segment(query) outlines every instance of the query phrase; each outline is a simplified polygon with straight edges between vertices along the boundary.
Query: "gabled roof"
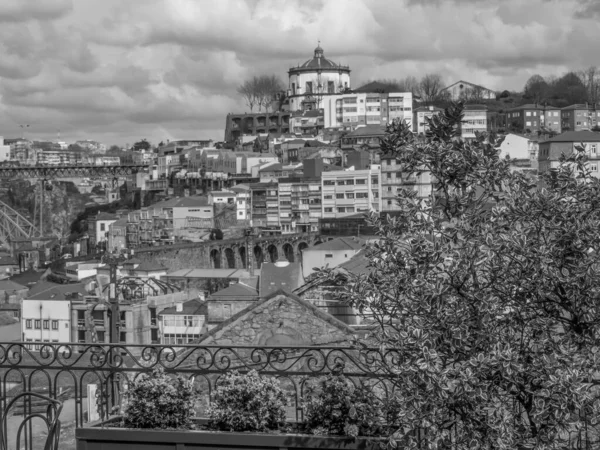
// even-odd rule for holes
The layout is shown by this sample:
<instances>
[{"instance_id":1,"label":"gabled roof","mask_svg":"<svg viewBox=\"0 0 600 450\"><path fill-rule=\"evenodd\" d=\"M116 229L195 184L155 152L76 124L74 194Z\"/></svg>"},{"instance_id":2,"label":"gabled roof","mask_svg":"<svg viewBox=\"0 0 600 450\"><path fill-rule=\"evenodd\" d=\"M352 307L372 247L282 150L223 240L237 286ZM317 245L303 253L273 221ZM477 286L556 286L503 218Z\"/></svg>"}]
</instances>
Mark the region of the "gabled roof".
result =
<instances>
[{"instance_id":1,"label":"gabled roof","mask_svg":"<svg viewBox=\"0 0 600 450\"><path fill-rule=\"evenodd\" d=\"M167 315L202 315L206 316L208 313L208 309L206 303L201 301L198 299L192 299L182 304L182 311L178 311L176 306L169 307L162 310L158 313L158 316Z\"/></svg>"},{"instance_id":2,"label":"gabled roof","mask_svg":"<svg viewBox=\"0 0 600 450\"><path fill-rule=\"evenodd\" d=\"M492 90L476 84L462 80L460 80L442 89L442 91L447 90L456 85L459 84L469 85L471 87L493 92Z\"/></svg>"},{"instance_id":3,"label":"gabled roof","mask_svg":"<svg viewBox=\"0 0 600 450\"><path fill-rule=\"evenodd\" d=\"M282 169L282 164L280 163L270 163L268 166L264 167L259 170L259 173L275 171L281 171Z\"/></svg>"},{"instance_id":4,"label":"gabled roof","mask_svg":"<svg viewBox=\"0 0 600 450\"><path fill-rule=\"evenodd\" d=\"M585 104L572 104L574 105L570 105L560 109L564 111L571 110L588 110L590 109L589 105Z\"/></svg>"},{"instance_id":5,"label":"gabled roof","mask_svg":"<svg viewBox=\"0 0 600 450\"><path fill-rule=\"evenodd\" d=\"M203 196L195 196L191 197L187 197L175 198L163 201L151 206L154 208L167 208L184 207L188 207L209 206L208 198Z\"/></svg>"},{"instance_id":6,"label":"gabled roof","mask_svg":"<svg viewBox=\"0 0 600 450\"><path fill-rule=\"evenodd\" d=\"M101 221L112 220L116 221L118 219L117 215L103 212L101 212L96 215L98 216L91 218L93 219Z\"/></svg>"},{"instance_id":7,"label":"gabled roof","mask_svg":"<svg viewBox=\"0 0 600 450\"><path fill-rule=\"evenodd\" d=\"M223 191L212 191L208 193L213 196L235 196L236 194L235 192Z\"/></svg>"},{"instance_id":8,"label":"gabled roof","mask_svg":"<svg viewBox=\"0 0 600 450\"><path fill-rule=\"evenodd\" d=\"M291 293L304 282L303 278L301 265L297 261L286 265L278 267L277 263L264 263L261 265L260 288L260 296L264 297L269 295L276 291L281 290Z\"/></svg>"},{"instance_id":9,"label":"gabled roof","mask_svg":"<svg viewBox=\"0 0 600 450\"><path fill-rule=\"evenodd\" d=\"M208 338L213 336L250 312L256 310L265 304L272 301L279 301L286 298L295 301L304 307L308 312L351 336L356 332L349 326L307 301L302 299L298 296L282 290L277 290L264 298L254 303L249 306L218 325L199 338L198 342L204 341Z\"/></svg>"},{"instance_id":10,"label":"gabled roof","mask_svg":"<svg viewBox=\"0 0 600 450\"><path fill-rule=\"evenodd\" d=\"M506 110L507 112L514 111L518 111L527 109L534 110L542 110L544 106L537 104L525 104L523 105L518 106Z\"/></svg>"},{"instance_id":11,"label":"gabled roof","mask_svg":"<svg viewBox=\"0 0 600 450\"><path fill-rule=\"evenodd\" d=\"M367 256L365 250L362 250L355 255L349 260L337 266L337 269L342 269L355 275L369 272L368 265L370 263L370 259Z\"/></svg>"},{"instance_id":12,"label":"gabled roof","mask_svg":"<svg viewBox=\"0 0 600 450\"><path fill-rule=\"evenodd\" d=\"M233 301L238 300L258 300L258 291L242 283L235 283L223 289L212 294L208 298L208 300L229 300Z\"/></svg>"},{"instance_id":13,"label":"gabled roof","mask_svg":"<svg viewBox=\"0 0 600 450\"><path fill-rule=\"evenodd\" d=\"M334 239L327 241L312 247L306 249L310 251L314 250L325 251L350 250L359 250L364 247L365 241L358 238L339 237Z\"/></svg>"},{"instance_id":14,"label":"gabled roof","mask_svg":"<svg viewBox=\"0 0 600 450\"><path fill-rule=\"evenodd\" d=\"M57 284L46 281L40 281L30 289L27 299L36 300L67 300L70 293L71 294L89 295L84 284Z\"/></svg>"},{"instance_id":15,"label":"gabled roof","mask_svg":"<svg viewBox=\"0 0 600 450\"><path fill-rule=\"evenodd\" d=\"M10 279L22 285L29 285L33 283L37 283L41 279L45 272L43 271L38 272L30 269L16 275L13 275Z\"/></svg>"},{"instance_id":16,"label":"gabled roof","mask_svg":"<svg viewBox=\"0 0 600 450\"><path fill-rule=\"evenodd\" d=\"M589 131L568 131L547 140L543 143L562 142L571 142L575 143L590 142L600 142L600 133Z\"/></svg>"}]
</instances>

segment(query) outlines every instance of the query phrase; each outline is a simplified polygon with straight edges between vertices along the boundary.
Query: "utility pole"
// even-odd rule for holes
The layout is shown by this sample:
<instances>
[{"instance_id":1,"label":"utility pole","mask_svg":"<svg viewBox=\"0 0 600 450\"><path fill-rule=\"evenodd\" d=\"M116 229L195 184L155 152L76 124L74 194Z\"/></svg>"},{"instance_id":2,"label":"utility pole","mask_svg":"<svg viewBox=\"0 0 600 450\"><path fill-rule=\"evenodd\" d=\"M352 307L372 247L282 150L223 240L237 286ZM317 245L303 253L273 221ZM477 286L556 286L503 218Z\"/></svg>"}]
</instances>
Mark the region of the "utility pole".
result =
<instances>
[{"instance_id":1,"label":"utility pole","mask_svg":"<svg viewBox=\"0 0 600 450\"><path fill-rule=\"evenodd\" d=\"M110 312L111 312L110 331L110 343L117 344L120 342L119 330L120 326L120 320L119 301L116 289L117 283L117 273L118 265L127 258L122 255L114 255L107 253L102 257L101 261L105 263L109 266L109 292L108 292Z\"/></svg>"},{"instance_id":2,"label":"utility pole","mask_svg":"<svg viewBox=\"0 0 600 450\"><path fill-rule=\"evenodd\" d=\"M253 254L254 246L254 238L253 229L254 228L250 227L245 230L246 244L246 266L249 273L250 277L254 277L254 266L252 258Z\"/></svg>"}]
</instances>

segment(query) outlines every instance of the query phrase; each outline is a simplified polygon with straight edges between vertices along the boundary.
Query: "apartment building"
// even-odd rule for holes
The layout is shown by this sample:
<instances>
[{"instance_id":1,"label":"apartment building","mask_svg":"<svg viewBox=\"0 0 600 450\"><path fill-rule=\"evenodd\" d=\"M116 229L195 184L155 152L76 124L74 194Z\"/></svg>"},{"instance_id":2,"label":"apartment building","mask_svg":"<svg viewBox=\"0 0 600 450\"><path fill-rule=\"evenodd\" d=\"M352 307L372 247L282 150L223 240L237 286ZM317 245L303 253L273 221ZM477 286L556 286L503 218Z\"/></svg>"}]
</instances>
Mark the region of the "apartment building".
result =
<instances>
[{"instance_id":1,"label":"apartment building","mask_svg":"<svg viewBox=\"0 0 600 450\"><path fill-rule=\"evenodd\" d=\"M164 345L189 344L200 338L201 334L206 333L206 326L207 308L206 303L197 299L193 299L186 302L179 302L174 306L163 309L158 315L158 320L160 335L160 343Z\"/></svg>"},{"instance_id":2,"label":"apartment building","mask_svg":"<svg viewBox=\"0 0 600 450\"><path fill-rule=\"evenodd\" d=\"M430 118L438 114L444 109L433 106L424 107L419 107L414 110L413 125L413 131L418 134L424 134L430 129L426 118Z\"/></svg>"},{"instance_id":3,"label":"apartment building","mask_svg":"<svg viewBox=\"0 0 600 450\"><path fill-rule=\"evenodd\" d=\"M381 179L382 211L396 211L400 210L397 200L398 196L404 190L416 191L418 198L430 197L432 193L432 178L429 172L408 174L401 172L399 164L395 157L382 155L381 164Z\"/></svg>"},{"instance_id":4,"label":"apartment building","mask_svg":"<svg viewBox=\"0 0 600 450\"><path fill-rule=\"evenodd\" d=\"M590 130L599 125L600 115L600 110L596 110L596 105L582 104L574 104L561 109L560 111L561 119L561 126L563 131L581 131Z\"/></svg>"},{"instance_id":5,"label":"apartment building","mask_svg":"<svg viewBox=\"0 0 600 450\"><path fill-rule=\"evenodd\" d=\"M279 210L279 185L275 182L269 183L253 183L249 185L250 189L250 212L251 226L273 231L280 231Z\"/></svg>"},{"instance_id":6,"label":"apartment building","mask_svg":"<svg viewBox=\"0 0 600 450\"><path fill-rule=\"evenodd\" d=\"M284 178L279 180L279 214L281 230L283 234L288 233L301 233L305 232L318 231L319 223L321 216L321 177L315 177L311 178L303 177L296 177L292 178Z\"/></svg>"},{"instance_id":7,"label":"apartment building","mask_svg":"<svg viewBox=\"0 0 600 450\"><path fill-rule=\"evenodd\" d=\"M117 221L120 218L115 214L111 214L103 212L99 212L96 216L92 217L88 220L88 232L90 239L90 243L97 245L104 242L108 241L109 229L110 225Z\"/></svg>"},{"instance_id":8,"label":"apartment building","mask_svg":"<svg viewBox=\"0 0 600 450\"><path fill-rule=\"evenodd\" d=\"M576 147L582 145L588 158L589 168L593 176L600 177L600 133L588 131L568 131L545 141L539 143L538 159L539 167L539 173L547 172L559 166L559 160L562 154L569 155L576 151Z\"/></svg>"},{"instance_id":9,"label":"apartment building","mask_svg":"<svg viewBox=\"0 0 600 450\"><path fill-rule=\"evenodd\" d=\"M251 194L249 185L244 184L240 184L229 189L236 194L235 204L236 202L236 217L238 221L245 220L249 219L251 215L250 212L250 196Z\"/></svg>"},{"instance_id":10,"label":"apartment building","mask_svg":"<svg viewBox=\"0 0 600 450\"><path fill-rule=\"evenodd\" d=\"M351 94L343 94L327 97L324 101L324 128L341 128L353 130L359 125L375 125L384 126L396 120L402 120L412 127L413 117L413 111L412 107L413 99L412 92L393 92L385 93L357 91Z\"/></svg>"},{"instance_id":11,"label":"apartment building","mask_svg":"<svg viewBox=\"0 0 600 450\"><path fill-rule=\"evenodd\" d=\"M322 172L322 218L340 218L363 212L371 211L382 212L381 165L372 165L368 170L345 170L326 172Z\"/></svg>"},{"instance_id":12,"label":"apartment building","mask_svg":"<svg viewBox=\"0 0 600 450\"><path fill-rule=\"evenodd\" d=\"M562 128L561 123L561 113L559 109L555 107L536 104L527 104L509 109L506 113L506 125L508 129L516 129L521 131L536 132L544 128L555 132L560 133Z\"/></svg>"},{"instance_id":13,"label":"apartment building","mask_svg":"<svg viewBox=\"0 0 600 450\"><path fill-rule=\"evenodd\" d=\"M463 112L464 114L463 120L461 126L461 135L463 139L471 139L475 138L477 132L484 133L495 132L498 128L498 112L490 111L486 105L465 105Z\"/></svg>"}]
</instances>

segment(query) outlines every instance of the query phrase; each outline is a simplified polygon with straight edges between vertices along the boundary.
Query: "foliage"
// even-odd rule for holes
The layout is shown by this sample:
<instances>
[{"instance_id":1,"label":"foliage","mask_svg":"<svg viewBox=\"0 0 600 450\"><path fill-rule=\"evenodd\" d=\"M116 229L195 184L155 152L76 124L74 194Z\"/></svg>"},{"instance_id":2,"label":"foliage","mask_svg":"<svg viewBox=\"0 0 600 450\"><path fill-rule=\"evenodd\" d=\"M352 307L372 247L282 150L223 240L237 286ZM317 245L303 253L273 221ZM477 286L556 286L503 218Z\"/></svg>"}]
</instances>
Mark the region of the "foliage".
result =
<instances>
[{"instance_id":1,"label":"foliage","mask_svg":"<svg viewBox=\"0 0 600 450\"><path fill-rule=\"evenodd\" d=\"M132 149L135 151L147 151L151 149L151 145L150 142L145 139L141 139L140 141L134 143Z\"/></svg>"},{"instance_id":2,"label":"foliage","mask_svg":"<svg viewBox=\"0 0 600 450\"><path fill-rule=\"evenodd\" d=\"M127 403L123 412L123 426L127 428L160 429L189 429L192 425L192 419L195 413L194 408L195 396L192 382L180 376L174 379L166 375L162 367L156 367L149 375L143 374L136 380L131 381L125 393Z\"/></svg>"},{"instance_id":3,"label":"foliage","mask_svg":"<svg viewBox=\"0 0 600 450\"><path fill-rule=\"evenodd\" d=\"M214 429L225 431L259 431L263 432L277 429L281 423L285 421L286 416L285 411L286 399L277 379L271 378L261 378L255 370L245 374L240 374L235 370L224 375L219 382L212 404L207 411L210 419L209 426Z\"/></svg>"},{"instance_id":4,"label":"foliage","mask_svg":"<svg viewBox=\"0 0 600 450\"><path fill-rule=\"evenodd\" d=\"M398 402L396 436L406 438L408 447L417 447L414 430L423 430L422 446L439 447L509 449L518 448L558 449L569 446L569 438L581 437L584 442L598 436L597 368L600 361L600 309L597 301L600 290L600 235L596 229L600 218L600 181L589 174L583 148L577 146L573 155L564 155L557 170L541 175L541 189L523 174L511 172L509 161L499 158L496 136L480 136L467 143L457 136L463 106L458 103L429 121L430 129L424 142L417 141L403 123L392 123L382 144L383 153L394 156L404 174L431 174L436 183L433 197L421 199L407 189L398 198L400 217L383 219L373 214L369 220L378 230L379 240L368 247L369 273L348 276L341 296L361 311L370 313L376 326L367 344L377 346L389 356L373 363L373 369L390 375ZM324 271L323 275L335 279L336 269Z\"/></svg>"},{"instance_id":5,"label":"foliage","mask_svg":"<svg viewBox=\"0 0 600 450\"><path fill-rule=\"evenodd\" d=\"M317 386L308 385L306 392L306 398L303 404L305 426L310 433L321 435L339 435L355 437L360 436L380 436L384 428L384 421L383 404L368 386L354 387L346 377L334 371L326 376L321 378Z\"/></svg>"}]
</instances>

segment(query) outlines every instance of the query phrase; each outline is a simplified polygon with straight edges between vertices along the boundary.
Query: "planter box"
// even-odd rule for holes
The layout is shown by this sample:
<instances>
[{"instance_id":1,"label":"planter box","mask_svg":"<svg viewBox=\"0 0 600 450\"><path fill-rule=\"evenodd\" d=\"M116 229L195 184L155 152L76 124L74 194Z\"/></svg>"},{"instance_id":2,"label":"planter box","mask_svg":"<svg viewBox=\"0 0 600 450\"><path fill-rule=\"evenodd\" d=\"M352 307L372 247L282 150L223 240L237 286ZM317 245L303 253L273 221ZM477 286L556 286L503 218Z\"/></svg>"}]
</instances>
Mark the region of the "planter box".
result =
<instances>
[{"instance_id":1,"label":"planter box","mask_svg":"<svg viewBox=\"0 0 600 450\"><path fill-rule=\"evenodd\" d=\"M383 438L358 438L354 440L346 437L291 434L245 433L195 430L185 431L134 429L115 428L110 425L120 420L116 418L108 421L92 423L89 427L76 429L77 450L188 450L211 449L251 450L318 449L368 450L380 450L385 442Z\"/></svg>"}]
</instances>

